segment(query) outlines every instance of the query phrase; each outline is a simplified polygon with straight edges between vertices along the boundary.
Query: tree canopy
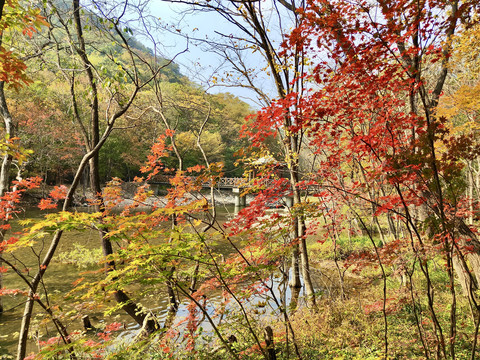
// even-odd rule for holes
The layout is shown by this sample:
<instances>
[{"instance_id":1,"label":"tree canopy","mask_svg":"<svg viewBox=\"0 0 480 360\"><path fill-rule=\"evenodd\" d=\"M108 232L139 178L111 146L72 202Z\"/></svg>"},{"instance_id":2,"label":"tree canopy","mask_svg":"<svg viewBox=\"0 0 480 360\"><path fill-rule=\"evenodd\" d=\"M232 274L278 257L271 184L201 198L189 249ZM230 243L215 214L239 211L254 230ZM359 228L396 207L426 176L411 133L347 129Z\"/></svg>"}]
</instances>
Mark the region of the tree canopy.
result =
<instances>
[{"instance_id":1,"label":"tree canopy","mask_svg":"<svg viewBox=\"0 0 480 360\"><path fill-rule=\"evenodd\" d=\"M479 90L479 1L410 0L200 1L174 1L189 8L183 15L210 13L232 27L215 31L215 39L184 33L181 21L173 29L148 14L148 2L47 1L27 5L12 0L0 7L2 28L0 106L5 125L0 174L0 299L6 299L0 317L24 307L15 337L17 359L89 358L196 359L365 359L370 358L477 359L480 323L480 246L479 233L480 156L478 140ZM161 28L224 58L224 64L205 84L183 76L175 60L185 54L160 55ZM44 190L37 205L43 212L39 218L14 222L25 194L38 194L40 186ZM249 89L263 107L256 110L231 93L210 92L209 85ZM237 206L231 213L225 203L219 187L232 187ZM136 33L152 41L147 47L137 40ZM60 271L76 279L64 285ZM152 186L160 180L165 184L160 192ZM82 211L74 206L85 203L88 207Z\"/></svg>"}]
</instances>

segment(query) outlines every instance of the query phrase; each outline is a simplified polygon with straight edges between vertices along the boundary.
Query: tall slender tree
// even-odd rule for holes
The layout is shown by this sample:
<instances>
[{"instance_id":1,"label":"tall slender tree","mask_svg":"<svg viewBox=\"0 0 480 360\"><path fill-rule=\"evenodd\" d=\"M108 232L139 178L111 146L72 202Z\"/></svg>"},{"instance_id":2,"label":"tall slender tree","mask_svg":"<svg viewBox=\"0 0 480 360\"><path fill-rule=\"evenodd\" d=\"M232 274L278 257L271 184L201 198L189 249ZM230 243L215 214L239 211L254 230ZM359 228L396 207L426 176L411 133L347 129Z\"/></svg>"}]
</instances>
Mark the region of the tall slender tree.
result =
<instances>
[{"instance_id":1,"label":"tall slender tree","mask_svg":"<svg viewBox=\"0 0 480 360\"><path fill-rule=\"evenodd\" d=\"M108 17L100 18L107 26L102 29L110 35L112 30L119 44L129 54L131 67L124 70L130 82L126 90L128 94L114 90L110 93L107 100L108 104L104 123L101 125L101 117L98 85L101 81L94 65L89 58L87 50L81 13L89 14L88 10L83 12L79 0L72 0L71 6L66 7L69 18L62 18L66 14L56 7L54 2L47 2L47 13L58 15L55 19L49 19L51 23L59 24L63 29L69 48L79 58L80 70L86 74L89 97L88 111L79 108L78 94L76 88L76 71L71 72L71 96L73 112L78 125L84 136L86 149L86 153L79 164L72 183L69 188L62 208L66 212L72 204L74 194L87 166L90 171L90 183L95 199L95 209L102 211L104 205L100 183L98 163L99 152L111 133L115 129L116 121L126 113L141 89L150 81L152 77L141 80L137 68L137 62L142 61L131 47L121 28L122 17L125 13L128 3L122 4L117 17ZM58 230L55 234L37 272L31 282L28 298L25 307L20 332L17 354L19 360L25 357L29 329L32 316L35 294L54 256L61 239L63 231ZM134 303L122 289L118 289L114 293L115 298L123 309L141 326L145 320L147 316L138 305ZM104 230L99 230L101 243L106 260L106 271L111 272L115 267L115 263L107 258L114 253L110 239L106 238ZM56 34L51 30L50 37L56 42L57 50L63 49L59 39L55 39ZM83 122L82 113L89 113L89 128ZM149 331L153 331L154 323L151 319L146 325ZM73 31L69 25L70 18L73 23ZM97 8L101 10L101 4Z\"/></svg>"},{"instance_id":2,"label":"tall slender tree","mask_svg":"<svg viewBox=\"0 0 480 360\"><path fill-rule=\"evenodd\" d=\"M5 85L17 88L29 83L24 62L19 58L20 54L6 50L5 38L8 34L9 28L22 28L32 33L42 26L47 24L39 15L37 10L27 7L23 7L16 1L10 1L5 4L5 1L0 1L0 68L0 115L3 119L3 123L4 137L7 144L15 138L16 134L16 124L7 104L7 99ZM12 152L6 151L3 155L0 170L0 198L2 198L9 189L10 183L10 175L13 158ZM0 232L0 241L4 241L8 222L11 216L7 213L6 217L1 220L3 226ZM2 298L0 295L0 313L3 313ZM2 287L2 275L0 272L0 290ZM1 262L1 251L0 253L0 264ZM10 16L3 16L6 14Z\"/></svg>"},{"instance_id":3,"label":"tall slender tree","mask_svg":"<svg viewBox=\"0 0 480 360\"><path fill-rule=\"evenodd\" d=\"M214 40L208 39L196 39L202 44L223 58L229 69L223 77L216 73L212 80L215 84L226 86L236 86L253 91L259 103L265 106L275 99L282 108L282 117L267 125L253 119L247 128L254 131L246 131L253 146L263 146L253 134L255 131L270 130L270 134L275 133L281 146L282 160L287 165L294 206L297 210L302 207L303 201L299 186L301 180L300 165L300 154L304 145L304 130L298 126L297 119L302 114L301 99L304 91L303 78L306 62L305 53L301 52L299 47L295 46L287 56L281 45L285 40L290 28L300 26L303 20L297 10L305 5L304 1L283 1L267 3L252 0L242 1L210 1L200 2L178 1L174 2L192 5L197 11L212 11L234 27L231 33L217 31L218 38ZM315 291L312 281L306 243L306 226L304 217L293 209L292 236L292 276L290 280L291 287L301 287L300 272L304 282L306 295L309 304L315 304ZM259 54L256 58L262 62L261 66L252 66L247 58Z\"/></svg>"},{"instance_id":4,"label":"tall slender tree","mask_svg":"<svg viewBox=\"0 0 480 360\"><path fill-rule=\"evenodd\" d=\"M332 204L341 202L349 206L362 199L371 210L370 216L377 217L388 212L401 218L407 239L396 239L408 243L425 281L425 296L436 342L436 349L430 350L423 341L426 358L432 350L439 358L456 358L455 342L457 337L457 296L455 288L454 268L459 269L460 278L470 277L477 272L478 242L474 230L466 226L462 213L465 205L457 193L458 164L453 160L462 150L449 140L443 119L437 116L437 108L449 70L449 63L452 50L452 37L462 22L468 23L473 12L478 10L478 1L427 1L414 3L406 1L309 1L302 14L304 21L290 36L289 48L300 47L313 58L310 93L305 99L305 109L299 126L308 128L312 144L323 158L317 175L322 197ZM433 254L426 249L434 245L444 260L450 295L449 321L446 327L440 320L436 308L435 289L428 260ZM352 211L370 238L383 279L384 344L386 359L389 351L388 322L386 311L387 285L384 253L388 250L377 248L372 232L357 208ZM475 316L476 329L473 337L477 337L480 312L472 291L471 280L468 285ZM381 184L387 192L385 196L377 197L367 194L372 184ZM423 339L427 336L417 320L419 337ZM360 176L351 177L349 169L360 170ZM465 236L469 239L471 247L465 247ZM471 356L475 358L476 349L474 344ZM414 273L416 264L409 270Z\"/></svg>"}]
</instances>

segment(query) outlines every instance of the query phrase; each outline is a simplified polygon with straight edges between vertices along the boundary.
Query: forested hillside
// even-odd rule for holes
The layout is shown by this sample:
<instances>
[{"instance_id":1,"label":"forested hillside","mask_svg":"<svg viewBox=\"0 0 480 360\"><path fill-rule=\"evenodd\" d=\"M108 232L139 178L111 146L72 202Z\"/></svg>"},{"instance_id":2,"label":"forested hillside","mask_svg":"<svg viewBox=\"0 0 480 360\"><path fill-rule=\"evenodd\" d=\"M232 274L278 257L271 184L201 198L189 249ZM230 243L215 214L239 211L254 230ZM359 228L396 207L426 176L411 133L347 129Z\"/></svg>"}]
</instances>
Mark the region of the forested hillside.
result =
<instances>
[{"instance_id":1,"label":"forested hillside","mask_svg":"<svg viewBox=\"0 0 480 360\"><path fill-rule=\"evenodd\" d=\"M240 141L238 136L243 120L253 109L230 93L209 95L203 88L181 74L175 62L159 56L136 40L130 28L118 26L124 40L97 15L86 11L82 19L85 29L85 49L98 83L99 111L104 113L114 97L124 97L135 81L132 77L133 71L145 83L136 96L135 103L119 121L99 155L101 182L107 182L114 176L129 182L141 174L139 170L155 140L168 128L176 132L178 147L186 166L193 166L203 162L200 151L196 149L196 140L201 123L206 120L201 140L207 155L211 160L224 162L226 171L232 175L241 175L243 170L235 168L233 154L245 144ZM24 147L33 150L26 168L27 174L41 175L46 183L53 185L71 182L77 165L85 151L85 136L82 132L80 122L86 123L89 116L88 107L88 92L81 66L68 37L76 31L71 23L62 25L72 8L60 1L51 3L45 12L59 12L65 19L56 19L55 15L45 16L51 26L29 38L14 38L15 46L22 49L29 71L30 86L7 92L7 100L14 118L18 125L18 133ZM179 161L167 160L168 165L177 166ZM71 93L73 85L75 93L73 98ZM100 125L100 131L104 131L104 126ZM136 59L131 62L132 54ZM148 81L154 75L154 81Z\"/></svg>"},{"instance_id":2,"label":"forested hillside","mask_svg":"<svg viewBox=\"0 0 480 360\"><path fill-rule=\"evenodd\" d=\"M478 140L480 105L480 6L478 1L340 0L241 0L171 1L179 17L171 26L154 14L154 2L60 0L32 1L10 0L0 4L0 113L3 120L0 177L0 328L0 357L19 359L475 359L480 358L480 241L479 237L480 153ZM222 60L212 74L202 74L203 82L183 76L177 62L194 45ZM211 93L213 86L250 91L261 110L256 110L230 93ZM169 55L158 52L172 35L189 45ZM26 195L50 186L33 211L21 205ZM220 187L236 200L232 206ZM203 28L205 16L211 16L207 31ZM153 188L161 177L162 192Z\"/></svg>"}]
</instances>

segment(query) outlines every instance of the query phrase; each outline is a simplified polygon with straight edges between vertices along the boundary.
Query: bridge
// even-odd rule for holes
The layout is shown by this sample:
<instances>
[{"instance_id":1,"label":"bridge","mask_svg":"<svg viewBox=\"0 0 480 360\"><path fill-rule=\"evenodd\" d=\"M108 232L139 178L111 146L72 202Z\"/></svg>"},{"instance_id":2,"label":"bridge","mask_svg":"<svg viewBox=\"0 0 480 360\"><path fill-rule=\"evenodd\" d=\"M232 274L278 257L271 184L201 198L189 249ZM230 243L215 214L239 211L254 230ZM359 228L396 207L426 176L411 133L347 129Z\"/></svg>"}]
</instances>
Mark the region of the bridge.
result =
<instances>
[{"instance_id":1,"label":"bridge","mask_svg":"<svg viewBox=\"0 0 480 360\"><path fill-rule=\"evenodd\" d=\"M214 186L218 189L227 189L244 188L249 185L249 181L245 178L237 177L229 178L231 177L224 177L217 179ZM170 184L170 180L174 178L174 176L161 175L163 176L158 176L148 182L152 185L158 185L163 184L168 185ZM270 179L265 179L260 183L267 186L271 185L275 182ZM205 188L209 188L213 185L211 181L207 181L200 184ZM185 178L189 180L196 181L198 177L194 176L186 176Z\"/></svg>"},{"instance_id":2,"label":"bridge","mask_svg":"<svg viewBox=\"0 0 480 360\"><path fill-rule=\"evenodd\" d=\"M224 190L231 189L235 196L235 206L238 207L246 206L246 196L242 195L242 188L249 186L249 182L246 178L236 177L231 178L229 177L223 177L215 180L214 187L219 190ZM155 191L158 190L159 185L171 185L170 180L174 178L174 176L160 175L149 181L149 183ZM273 185L274 181L270 179L265 179L260 183L268 186ZM213 185L211 181L207 181L200 184L204 188L209 188ZM293 200L289 197L285 198L288 207L293 205ZM195 176L187 176L184 178L191 180L195 182L198 178ZM154 189L156 185L157 189Z\"/></svg>"}]
</instances>

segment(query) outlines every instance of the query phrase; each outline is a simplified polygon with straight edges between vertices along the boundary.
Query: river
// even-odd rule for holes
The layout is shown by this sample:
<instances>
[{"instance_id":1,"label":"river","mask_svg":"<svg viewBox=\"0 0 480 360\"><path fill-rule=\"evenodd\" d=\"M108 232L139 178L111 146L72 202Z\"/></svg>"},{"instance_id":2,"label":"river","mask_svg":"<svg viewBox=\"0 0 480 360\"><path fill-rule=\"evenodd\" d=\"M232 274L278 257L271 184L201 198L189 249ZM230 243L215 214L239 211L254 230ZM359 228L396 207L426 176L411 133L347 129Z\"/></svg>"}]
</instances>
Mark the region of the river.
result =
<instances>
[{"instance_id":1,"label":"river","mask_svg":"<svg viewBox=\"0 0 480 360\"><path fill-rule=\"evenodd\" d=\"M72 313L63 319L69 332L82 329L81 315L88 314L94 327L101 328L108 322L118 322L124 325L120 336L124 339L130 339L138 333L139 326L131 320L129 316L120 311L105 317L103 312L106 308L78 302L73 304L71 299L65 299L65 295L73 289L73 283L81 276L89 280L100 279L104 274L98 271L99 267L94 258L101 257L98 232L90 229L90 231L70 231L64 233L54 261L50 265L46 273L44 284L49 293L47 301L60 306L63 313ZM5 312L0 317L0 358L13 355L15 352L25 299L23 295L3 296ZM35 336L29 343L27 353L38 351L37 341L44 341L52 336L56 336L55 330L51 322L36 305L36 314L31 326L31 332ZM166 290L162 289L156 294L145 299L142 304L153 312L162 325L169 313ZM9 258L19 265L21 261L26 267L31 267L34 274L38 260L37 254L45 250L40 244L31 249L26 248L15 254L15 258ZM290 289L281 279L278 274L274 274L270 281L275 289L276 296L289 303L291 295ZM45 213L34 209L30 209L20 215L18 220L12 222L12 234L21 229L20 220L29 219L37 220L43 217ZM264 297L253 297L247 304L248 308L258 307L257 312L267 314L265 307L273 309L277 306ZM4 288L22 289L26 288L19 277L9 271L4 276ZM221 206L217 210L219 222L223 222L232 217L234 210L233 206ZM184 318L188 315L187 305L189 301L183 299L176 314L176 320ZM221 291L211 293L208 297L211 303L220 302L222 298ZM218 249L225 255L231 251L230 247L219 244ZM210 331L211 327L208 323L201 324L206 331ZM111 305L112 300L106 297L105 302ZM47 238L45 246L49 243ZM212 313L214 308L209 309Z\"/></svg>"}]
</instances>

